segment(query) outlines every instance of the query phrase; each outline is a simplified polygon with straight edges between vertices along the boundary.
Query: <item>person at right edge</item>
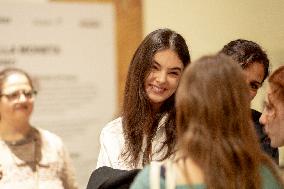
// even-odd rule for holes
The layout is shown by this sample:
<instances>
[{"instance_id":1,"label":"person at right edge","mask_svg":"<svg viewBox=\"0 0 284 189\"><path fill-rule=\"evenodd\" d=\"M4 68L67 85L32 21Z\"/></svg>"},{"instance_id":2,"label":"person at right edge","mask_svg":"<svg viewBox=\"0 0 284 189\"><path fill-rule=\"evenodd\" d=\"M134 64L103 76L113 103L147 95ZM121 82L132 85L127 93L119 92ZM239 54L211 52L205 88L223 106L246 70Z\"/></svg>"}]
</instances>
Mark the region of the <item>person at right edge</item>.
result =
<instances>
[{"instance_id":1,"label":"person at right edge","mask_svg":"<svg viewBox=\"0 0 284 189\"><path fill-rule=\"evenodd\" d=\"M237 39L226 44L220 52L229 56L235 61L239 63L243 70L247 84L249 85L250 98L251 102L256 95L258 90L262 85L264 81L268 76L269 72L269 60L266 53L259 44L252 41L241 39ZM264 152L265 152L279 165L279 155L278 148L271 147L270 140L263 130L263 125L259 121L261 113L253 109L252 110L252 116L255 128L258 135L261 146Z\"/></svg>"}]
</instances>

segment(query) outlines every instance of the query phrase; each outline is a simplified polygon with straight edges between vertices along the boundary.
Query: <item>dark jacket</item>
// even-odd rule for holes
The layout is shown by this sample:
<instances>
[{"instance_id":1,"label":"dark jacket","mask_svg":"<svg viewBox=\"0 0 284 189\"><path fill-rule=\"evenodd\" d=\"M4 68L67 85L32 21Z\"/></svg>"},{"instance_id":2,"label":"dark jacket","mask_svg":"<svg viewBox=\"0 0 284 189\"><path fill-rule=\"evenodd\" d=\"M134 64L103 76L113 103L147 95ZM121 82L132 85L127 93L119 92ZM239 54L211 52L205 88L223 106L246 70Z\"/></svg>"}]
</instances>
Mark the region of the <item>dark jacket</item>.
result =
<instances>
[{"instance_id":1,"label":"dark jacket","mask_svg":"<svg viewBox=\"0 0 284 189\"><path fill-rule=\"evenodd\" d=\"M267 153L270 157L272 157L274 161L278 164L279 164L279 155L278 148L275 148L271 147L270 142L270 140L263 130L263 126L259 121L259 119L261 115L261 113L257 111L252 109L252 116L254 124L254 126L258 135L262 150Z\"/></svg>"},{"instance_id":2,"label":"dark jacket","mask_svg":"<svg viewBox=\"0 0 284 189\"><path fill-rule=\"evenodd\" d=\"M136 175L139 171L139 169L129 170L131 171L115 169L108 167L104 166L99 168L94 171L89 179L87 187L87 189L128 189L133 181Z\"/></svg>"}]
</instances>

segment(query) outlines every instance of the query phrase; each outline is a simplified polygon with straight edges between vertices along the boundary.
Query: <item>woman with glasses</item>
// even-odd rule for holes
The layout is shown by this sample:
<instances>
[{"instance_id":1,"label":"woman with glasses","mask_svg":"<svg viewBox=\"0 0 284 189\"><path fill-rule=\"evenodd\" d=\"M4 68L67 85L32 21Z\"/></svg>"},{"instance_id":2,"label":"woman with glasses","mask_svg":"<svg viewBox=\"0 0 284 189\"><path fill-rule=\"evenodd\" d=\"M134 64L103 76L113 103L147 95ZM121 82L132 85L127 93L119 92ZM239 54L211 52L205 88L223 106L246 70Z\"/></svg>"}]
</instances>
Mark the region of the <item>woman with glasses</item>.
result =
<instances>
[{"instance_id":1,"label":"woman with glasses","mask_svg":"<svg viewBox=\"0 0 284 189\"><path fill-rule=\"evenodd\" d=\"M77 185L74 178L74 172L70 162L69 156L60 138L49 131L34 127L30 125L30 118L33 111L34 101L36 93L30 76L22 70L14 68L9 68L0 72L0 189L7 189L17 188L26 189L36 188L72 189L76 189Z\"/></svg>"}]
</instances>

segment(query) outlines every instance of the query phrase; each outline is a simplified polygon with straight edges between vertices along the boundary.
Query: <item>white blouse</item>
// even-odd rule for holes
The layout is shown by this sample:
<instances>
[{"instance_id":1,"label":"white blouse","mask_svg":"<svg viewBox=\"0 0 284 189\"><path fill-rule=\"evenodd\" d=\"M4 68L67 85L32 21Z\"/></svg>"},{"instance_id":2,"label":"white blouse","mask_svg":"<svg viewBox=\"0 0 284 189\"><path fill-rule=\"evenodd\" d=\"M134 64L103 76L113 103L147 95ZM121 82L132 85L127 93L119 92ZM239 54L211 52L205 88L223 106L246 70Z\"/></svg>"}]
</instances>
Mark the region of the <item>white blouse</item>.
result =
<instances>
[{"instance_id":1,"label":"white blouse","mask_svg":"<svg viewBox=\"0 0 284 189\"><path fill-rule=\"evenodd\" d=\"M0 139L0 189L45 189L49 188L56 189L78 189L78 187L75 179L74 170L69 155L60 138L54 134L46 130L33 128L30 140L22 144L8 144L4 141Z\"/></svg>"},{"instance_id":2,"label":"white blouse","mask_svg":"<svg viewBox=\"0 0 284 189\"><path fill-rule=\"evenodd\" d=\"M140 155L140 159L137 167L132 167L128 166L121 156L125 144L125 140L123 135L122 122L122 118L120 117L108 123L102 130L100 136L100 150L97 163L97 168L104 166L113 167L111 168L117 169L128 170L135 169L139 169L143 168L142 165L142 152ZM155 136L153 140L152 147L152 161L156 161L160 159L165 156L168 149L164 148L159 152L157 152L161 147L166 138L165 128L164 123L167 116L164 116L160 122ZM146 141L143 139L142 149L145 150L146 145Z\"/></svg>"}]
</instances>

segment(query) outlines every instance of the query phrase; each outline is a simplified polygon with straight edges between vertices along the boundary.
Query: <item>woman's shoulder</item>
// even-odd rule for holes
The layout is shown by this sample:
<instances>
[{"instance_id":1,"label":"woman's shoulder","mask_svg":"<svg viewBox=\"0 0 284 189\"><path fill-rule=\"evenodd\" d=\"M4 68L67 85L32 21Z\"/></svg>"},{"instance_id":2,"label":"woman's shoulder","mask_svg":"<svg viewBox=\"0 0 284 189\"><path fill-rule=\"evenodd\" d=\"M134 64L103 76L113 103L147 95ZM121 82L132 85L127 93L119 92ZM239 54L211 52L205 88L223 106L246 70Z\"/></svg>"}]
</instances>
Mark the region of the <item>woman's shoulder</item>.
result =
<instances>
[{"instance_id":1,"label":"woman's shoulder","mask_svg":"<svg viewBox=\"0 0 284 189\"><path fill-rule=\"evenodd\" d=\"M106 124L104 128L102 130L100 135L100 139L105 145L110 147L113 148L113 146L122 147L124 143L124 138L122 126L122 118L120 117Z\"/></svg>"},{"instance_id":2,"label":"woman's shoulder","mask_svg":"<svg viewBox=\"0 0 284 189\"><path fill-rule=\"evenodd\" d=\"M260 173L262 180L263 184L263 188L266 189L271 188L278 189L282 188L281 185L274 174L273 174L271 169L265 165L263 165L262 167L261 165Z\"/></svg>"},{"instance_id":3,"label":"woman's shoulder","mask_svg":"<svg viewBox=\"0 0 284 189\"><path fill-rule=\"evenodd\" d=\"M117 118L109 122L103 127L102 132L103 133L119 133L121 132L122 134L122 118L120 117Z\"/></svg>"},{"instance_id":4,"label":"woman's shoulder","mask_svg":"<svg viewBox=\"0 0 284 189\"><path fill-rule=\"evenodd\" d=\"M131 189L140 189L151 188L156 185L157 187L157 185L162 189L166 188L165 173L166 175L166 165L165 163L157 162L151 162L151 164L144 167L143 170L140 171L134 181L131 187ZM187 189L191 188L196 189L204 189L205 187L205 185L203 184L187 185L182 184L184 185L176 185L176 189ZM154 178L153 180L151 179Z\"/></svg>"},{"instance_id":5,"label":"woman's shoulder","mask_svg":"<svg viewBox=\"0 0 284 189\"><path fill-rule=\"evenodd\" d=\"M38 130L39 133L43 141L48 141L46 142L53 143L58 145L62 145L62 143L63 143L61 138L59 136L52 132L41 128L36 128L34 129Z\"/></svg>"},{"instance_id":6,"label":"woman's shoulder","mask_svg":"<svg viewBox=\"0 0 284 189\"><path fill-rule=\"evenodd\" d=\"M148 165L144 167L138 174L135 178L130 188L131 189L139 189L150 188L149 178L150 172L150 165Z\"/></svg>"}]
</instances>

